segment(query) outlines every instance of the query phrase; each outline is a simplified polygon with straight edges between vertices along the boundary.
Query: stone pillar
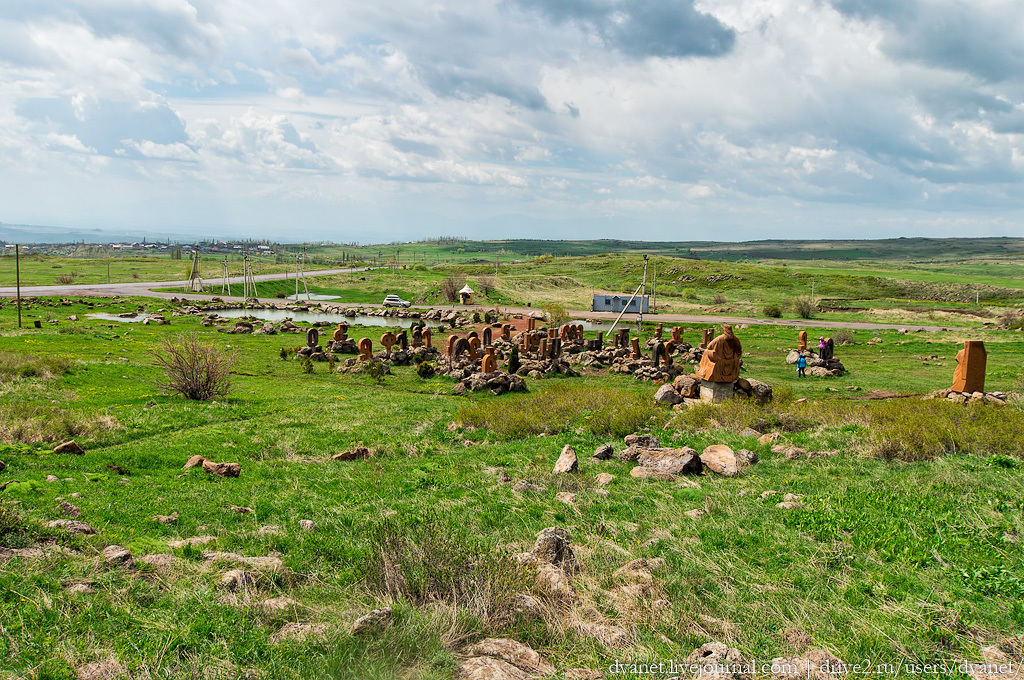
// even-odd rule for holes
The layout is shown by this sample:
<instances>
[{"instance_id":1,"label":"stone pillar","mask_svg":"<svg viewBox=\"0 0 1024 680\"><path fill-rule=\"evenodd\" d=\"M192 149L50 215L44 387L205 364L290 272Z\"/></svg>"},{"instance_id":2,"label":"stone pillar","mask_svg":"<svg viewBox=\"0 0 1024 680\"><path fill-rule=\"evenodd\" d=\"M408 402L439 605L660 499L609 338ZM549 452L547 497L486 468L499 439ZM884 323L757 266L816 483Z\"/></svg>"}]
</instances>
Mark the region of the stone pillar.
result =
<instances>
[{"instance_id":1,"label":"stone pillar","mask_svg":"<svg viewBox=\"0 0 1024 680\"><path fill-rule=\"evenodd\" d=\"M701 380L700 387L700 396L701 400L714 403L719 403L733 398L734 394L734 383L724 383Z\"/></svg>"}]
</instances>

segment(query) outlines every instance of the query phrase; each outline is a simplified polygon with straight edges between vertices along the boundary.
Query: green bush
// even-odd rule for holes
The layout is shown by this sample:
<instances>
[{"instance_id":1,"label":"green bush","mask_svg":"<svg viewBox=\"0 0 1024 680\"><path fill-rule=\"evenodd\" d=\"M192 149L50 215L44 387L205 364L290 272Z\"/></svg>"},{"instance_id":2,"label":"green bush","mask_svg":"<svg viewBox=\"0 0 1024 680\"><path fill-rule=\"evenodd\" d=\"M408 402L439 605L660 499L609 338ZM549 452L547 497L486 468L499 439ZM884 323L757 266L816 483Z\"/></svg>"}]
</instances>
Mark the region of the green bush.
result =
<instances>
[{"instance_id":1,"label":"green bush","mask_svg":"<svg viewBox=\"0 0 1024 680\"><path fill-rule=\"evenodd\" d=\"M553 325L559 325L570 321L570 317L564 308L559 305L551 304L553 305L547 305L542 308L547 317L549 323Z\"/></svg>"},{"instance_id":2,"label":"green bush","mask_svg":"<svg viewBox=\"0 0 1024 680\"><path fill-rule=\"evenodd\" d=\"M434 376L435 372L435 366L431 363L426 361L422 361L417 365L416 372L417 376L422 379L428 379Z\"/></svg>"},{"instance_id":3,"label":"green bush","mask_svg":"<svg viewBox=\"0 0 1024 680\"><path fill-rule=\"evenodd\" d=\"M521 363L518 346L513 345L508 363L507 369L510 374L516 374L521 367Z\"/></svg>"},{"instance_id":4,"label":"green bush","mask_svg":"<svg viewBox=\"0 0 1024 680\"><path fill-rule=\"evenodd\" d=\"M762 314L769 318L781 318L782 314L782 310L780 306L776 304L765 305L762 309Z\"/></svg>"},{"instance_id":5,"label":"green bush","mask_svg":"<svg viewBox=\"0 0 1024 680\"><path fill-rule=\"evenodd\" d=\"M801 296L794 299L792 303L794 312L801 318L808 319L813 318L816 309L816 305L812 299L808 296Z\"/></svg>"},{"instance_id":6,"label":"green bush","mask_svg":"<svg viewBox=\"0 0 1024 680\"><path fill-rule=\"evenodd\" d=\"M18 378L52 378L63 374L68 371L74 362L73 358L67 356L55 355L42 356L26 355L3 350L0 354L0 383Z\"/></svg>"},{"instance_id":7,"label":"green bush","mask_svg":"<svg viewBox=\"0 0 1024 680\"><path fill-rule=\"evenodd\" d=\"M620 437L642 429L661 426L668 415L648 396L617 389L585 387L569 387L549 390L536 394L517 396L509 400L498 410L488 403L479 403L464 407L456 414L456 419L467 426L486 427L503 438L518 439L543 433L556 433L583 426L598 436Z\"/></svg>"},{"instance_id":8,"label":"green bush","mask_svg":"<svg viewBox=\"0 0 1024 680\"><path fill-rule=\"evenodd\" d=\"M300 366L303 373L308 374L313 374L315 370L313 363L311 359L308 355L303 355L300 360Z\"/></svg>"},{"instance_id":9,"label":"green bush","mask_svg":"<svg viewBox=\"0 0 1024 680\"><path fill-rule=\"evenodd\" d=\"M877 457L907 461L932 459L947 454L997 455L1019 457L1024 456L1024 412L1011 408L1002 408L982 403L965 405L941 400L920 401L909 408L904 400L891 400L871 404L868 409L870 415L871 441L870 452Z\"/></svg>"}]
</instances>

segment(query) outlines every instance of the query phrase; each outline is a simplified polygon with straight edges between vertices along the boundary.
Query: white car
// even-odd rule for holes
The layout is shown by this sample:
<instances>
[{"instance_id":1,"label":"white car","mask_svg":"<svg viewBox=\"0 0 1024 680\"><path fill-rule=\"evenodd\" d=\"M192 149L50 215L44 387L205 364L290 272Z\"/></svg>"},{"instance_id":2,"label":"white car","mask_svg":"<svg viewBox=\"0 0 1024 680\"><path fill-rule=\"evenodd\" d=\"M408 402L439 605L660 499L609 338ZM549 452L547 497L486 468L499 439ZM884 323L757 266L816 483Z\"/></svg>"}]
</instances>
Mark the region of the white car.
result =
<instances>
[{"instance_id":1,"label":"white car","mask_svg":"<svg viewBox=\"0 0 1024 680\"><path fill-rule=\"evenodd\" d=\"M384 299L382 305L385 307L411 307L411 302L402 299L396 295L387 295Z\"/></svg>"}]
</instances>

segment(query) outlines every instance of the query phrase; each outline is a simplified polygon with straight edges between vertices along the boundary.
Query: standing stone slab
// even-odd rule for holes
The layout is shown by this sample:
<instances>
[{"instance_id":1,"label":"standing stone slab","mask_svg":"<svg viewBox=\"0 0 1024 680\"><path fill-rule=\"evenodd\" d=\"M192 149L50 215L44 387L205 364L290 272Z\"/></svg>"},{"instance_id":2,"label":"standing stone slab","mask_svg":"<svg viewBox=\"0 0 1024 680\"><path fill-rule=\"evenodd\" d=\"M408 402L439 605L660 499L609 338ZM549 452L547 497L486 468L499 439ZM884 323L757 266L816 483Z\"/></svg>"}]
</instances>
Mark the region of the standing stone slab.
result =
<instances>
[{"instance_id":1,"label":"standing stone slab","mask_svg":"<svg viewBox=\"0 0 1024 680\"><path fill-rule=\"evenodd\" d=\"M575 472L578 467L577 453L571 445L566 445L563 449L554 467L553 472L559 474L571 472Z\"/></svg>"}]
</instances>

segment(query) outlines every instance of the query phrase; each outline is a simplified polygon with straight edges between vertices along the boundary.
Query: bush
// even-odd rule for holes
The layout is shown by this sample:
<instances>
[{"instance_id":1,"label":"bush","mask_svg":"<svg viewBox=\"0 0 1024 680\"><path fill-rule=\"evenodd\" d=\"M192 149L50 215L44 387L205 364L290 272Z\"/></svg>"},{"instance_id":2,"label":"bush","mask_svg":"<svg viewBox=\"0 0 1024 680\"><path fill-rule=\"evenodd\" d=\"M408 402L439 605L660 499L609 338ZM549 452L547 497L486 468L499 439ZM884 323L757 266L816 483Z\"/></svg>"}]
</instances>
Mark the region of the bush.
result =
<instances>
[{"instance_id":1,"label":"bush","mask_svg":"<svg viewBox=\"0 0 1024 680\"><path fill-rule=\"evenodd\" d=\"M908 461L932 459L947 454L998 455L1020 457L1024 454L1024 412L1010 408L1001 408L983 404L966 405L950 403L946 400L921 401L909 409L902 399L872 404L869 408L871 427L871 454L881 458Z\"/></svg>"},{"instance_id":2,"label":"bush","mask_svg":"<svg viewBox=\"0 0 1024 680\"><path fill-rule=\"evenodd\" d=\"M71 273L69 274L62 274L58 275L55 279L55 284L69 285L74 284L76 280L76 274Z\"/></svg>"},{"instance_id":3,"label":"bush","mask_svg":"<svg viewBox=\"0 0 1024 680\"><path fill-rule=\"evenodd\" d=\"M435 372L435 366L431 363L426 361L422 361L417 365L416 372L417 376L422 379L428 379L434 376Z\"/></svg>"},{"instance_id":4,"label":"bush","mask_svg":"<svg viewBox=\"0 0 1024 680\"><path fill-rule=\"evenodd\" d=\"M365 373L379 385L383 385L388 371L387 367L383 362L375 360L369 360L366 364L364 369Z\"/></svg>"},{"instance_id":5,"label":"bush","mask_svg":"<svg viewBox=\"0 0 1024 680\"><path fill-rule=\"evenodd\" d=\"M491 277L481 277L477 282L478 291L484 296L489 298L496 286L495 280Z\"/></svg>"},{"instance_id":6,"label":"bush","mask_svg":"<svg viewBox=\"0 0 1024 680\"><path fill-rule=\"evenodd\" d=\"M511 374L517 373L521 365L518 346L513 345L507 367L508 372Z\"/></svg>"},{"instance_id":7,"label":"bush","mask_svg":"<svg viewBox=\"0 0 1024 680\"><path fill-rule=\"evenodd\" d=\"M554 325L558 325L569 322L570 318L565 309L562 306L555 304L545 306L542 308L547 317L550 324Z\"/></svg>"},{"instance_id":8,"label":"bush","mask_svg":"<svg viewBox=\"0 0 1024 680\"><path fill-rule=\"evenodd\" d=\"M812 318L816 310L816 305L812 299L808 296L800 296L793 300L792 305L795 313L801 318L808 319Z\"/></svg>"},{"instance_id":9,"label":"bush","mask_svg":"<svg viewBox=\"0 0 1024 680\"><path fill-rule=\"evenodd\" d=\"M716 304L726 304L727 300L723 293L716 293L713 297L713 302Z\"/></svg>"},{"instance_id":10,"label":"bush","mask_svg":"<svg viewBox=\"0 0 1024 680\"><path fill-rule=\"evenodd\" d=\"M851 330L845 329L841 329L834 332L831 336L835 345L854 345L854 332Z\"/></svg>"},{"instance_id":11,"label":"bush","mask_svg":"<svg viewBox=\"0 0 1024 680\"><path fill-rule=\"evenodd\" d=\"M160 349L153 352L156 363L164 372L164 379L160 385L168 392L181 395L187 399L205 401L227 396L231 388L230 374L233 363L233 356L226 353L211 344L201 342L195 333L186 333L160 342Z\"/></svg>"},{"instance_id":12,"label":"bush","mask_svg":"<svg viewBox=\"0 0 1024 680\"><path fill-rule=\"evenodd\" d=\"M308 355L303 355L300 360L300 365L301 369L304 374L312 374L316 371L313 363L311 359Z\"/></svg>"},{"instance_id":13,"label":"bush","mask_svg":"<svg viewBox=\"0 0 1024 680\"><path fill-rule=\"evenodd\" d=\"M781 318L782 314L782 310L780 306L776 304L770 304L762 307L762 314L769 318Z\"/></svg>"},{"instance_id":14,"label":"bush","mask_svg":"<svg viewBox=\"0 0 1024 680\"><path fill-rule=\"evenodd\" d=\"M443 301L449 303L456 303L460 300L458 292L462 287L462 284L454 278L449 276L443 280L440 285L440 295Z\"/></svg>"},{"instance_id":15,"label":"bush","mask_svg":"<svg viewBox=\"0 0 1024 680\"><path fill-rule=\"evenodd\" d=\"M688 300L697 300L698 296L696 290L689 288L683 297Z\"/></svg>"}]
</instances>

